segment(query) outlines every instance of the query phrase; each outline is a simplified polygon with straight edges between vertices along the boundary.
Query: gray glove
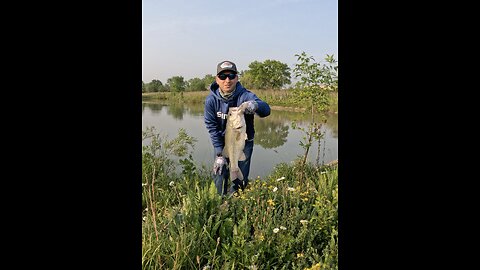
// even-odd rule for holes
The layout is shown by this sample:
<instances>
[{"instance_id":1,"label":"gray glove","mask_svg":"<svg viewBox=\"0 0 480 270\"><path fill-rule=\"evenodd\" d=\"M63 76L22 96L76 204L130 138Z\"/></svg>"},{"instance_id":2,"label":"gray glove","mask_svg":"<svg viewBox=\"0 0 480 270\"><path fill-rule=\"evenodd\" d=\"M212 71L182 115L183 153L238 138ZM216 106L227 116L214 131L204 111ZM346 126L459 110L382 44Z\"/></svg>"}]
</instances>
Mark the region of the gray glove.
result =
<instances>
[{"instance_id":1,"label":"gray glove","mask_svg":"<svg viewBox=\"0 0 480 270\"><path fill-rule=\"evenodd\" d=\"M222 156L217 156L219 157L216 157L213 167L213 171L215 175L221 175L222 173L223 165L227 164L226 163L226 159Z\"/></svg>"},{"instance_id":2,"label":"gray glove","mask_svg":"<svg viewBox=\"0 0 480 270\"><path fill-rule=\"evenodd\" d=\"M243 103L239 106L246 114L254 114L255 112L258 108L258 103L254 100L250 100L252 101L247 101Z\"/></svg>"}]
</instances>

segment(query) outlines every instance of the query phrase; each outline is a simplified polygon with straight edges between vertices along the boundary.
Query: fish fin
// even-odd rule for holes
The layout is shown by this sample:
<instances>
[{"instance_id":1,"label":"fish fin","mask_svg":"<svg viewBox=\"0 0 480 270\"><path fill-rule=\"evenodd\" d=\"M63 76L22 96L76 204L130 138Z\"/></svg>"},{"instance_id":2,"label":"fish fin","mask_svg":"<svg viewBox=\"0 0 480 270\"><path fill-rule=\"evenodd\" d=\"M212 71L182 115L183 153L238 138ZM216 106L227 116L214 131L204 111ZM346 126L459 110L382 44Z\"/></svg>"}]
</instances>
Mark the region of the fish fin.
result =
<instances>
[{"instance_id":1,"label":"fish fin","mask_svg":"<svg viewBox=\"0 0 480 270\"><path fill-rule=\"evenodd\" d=\"M242 151L240 155L238 160L241 161L242 161L246 160L246 156L244 152Z\"/></svg>"},{"instance_id":2,"label":"fish fin","mask_svg":"<svg viewBox=\"0 0 480 270\"><path fill-rule=\"evenodd\" d=\"M243 174L240 169L239 171L238 169L237 173L237 177L239 180L243 180L244 178Z\"/></svg>"},{"instance_id":3,"label":"fish fin","mask_svg":"<svg viewBox=\"0 0 480 270\"><path fill-rule=\"evenodd\" d=\"M235 171L231 170L230 173L230 180L233 181L236 179L242 180L244 179L243 174L239 168L237 171Z\"/></svg>"}]
</instances>

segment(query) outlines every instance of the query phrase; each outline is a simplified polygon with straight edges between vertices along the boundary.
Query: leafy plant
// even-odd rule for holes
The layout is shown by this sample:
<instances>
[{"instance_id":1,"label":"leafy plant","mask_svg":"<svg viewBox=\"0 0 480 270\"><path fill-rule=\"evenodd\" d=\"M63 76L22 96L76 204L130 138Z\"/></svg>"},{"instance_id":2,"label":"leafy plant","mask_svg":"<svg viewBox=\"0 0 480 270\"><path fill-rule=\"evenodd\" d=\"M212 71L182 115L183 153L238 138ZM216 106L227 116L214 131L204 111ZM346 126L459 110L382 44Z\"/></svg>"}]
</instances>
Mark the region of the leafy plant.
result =
<instances>
[{"instance_id":1,"label":"leafy plant","mask_svg":"<svg viewBox=\"0 0 480 270\"><path fill-rule=\"evenodd\" d=\"M317 166L320 153L320 142L324 135L321 131L321 127L326 122L326 118L324 114L319 115L320 119L315 119L316 113L320 112L324 112L328 110L330 97L329 90L338 88L337 75L338 67L335 60L332 55L327 55L325 59L327 63L323 64L317 63L313 57L307 55L304 51L300 54L296 54L297 59L297 63L293 69L294 75L298 80L294 89L294 100L298 103L304 104L311 115L311 121L307 128L302 127L293 122L292 128L301 130L305 135L299 144L305 151L303 157L300 161L300 170L298 175L300 179L303 179L303 167L307 161L308 154L313 142L318 141L319 145L317 155Z\"/></svg>"}]
</instances>

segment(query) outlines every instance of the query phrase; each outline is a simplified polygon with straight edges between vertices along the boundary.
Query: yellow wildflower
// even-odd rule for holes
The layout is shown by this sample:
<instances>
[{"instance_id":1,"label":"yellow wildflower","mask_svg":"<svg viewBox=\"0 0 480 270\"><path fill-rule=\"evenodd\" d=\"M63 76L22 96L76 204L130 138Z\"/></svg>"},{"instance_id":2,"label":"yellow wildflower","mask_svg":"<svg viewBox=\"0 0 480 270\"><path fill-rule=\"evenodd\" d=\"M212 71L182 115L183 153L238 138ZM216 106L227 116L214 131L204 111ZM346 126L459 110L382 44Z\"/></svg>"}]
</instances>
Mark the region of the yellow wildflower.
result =
<instances>
[{"instance_id":1,"label":"yellow wildflower","mask_svg":"<svg viewBox=\"0 0 480 270\"><path fill-rule=\"evenodd\" d=\"M272 200L274 199L270 199L266 202L271 206L274 206L275 204L276 203Z\"/></svg>"},{"instance_id":2,"label":"yellow wildflower","mask_svg":"<svg viewBox=\"0 0 480 270\"><path fill-rule=\"evenodd\" d=\"M264 237L261 233L259 236L258 234L258 239L261 241L265 240L264 239Z\"/></svg>"}]
</instances>

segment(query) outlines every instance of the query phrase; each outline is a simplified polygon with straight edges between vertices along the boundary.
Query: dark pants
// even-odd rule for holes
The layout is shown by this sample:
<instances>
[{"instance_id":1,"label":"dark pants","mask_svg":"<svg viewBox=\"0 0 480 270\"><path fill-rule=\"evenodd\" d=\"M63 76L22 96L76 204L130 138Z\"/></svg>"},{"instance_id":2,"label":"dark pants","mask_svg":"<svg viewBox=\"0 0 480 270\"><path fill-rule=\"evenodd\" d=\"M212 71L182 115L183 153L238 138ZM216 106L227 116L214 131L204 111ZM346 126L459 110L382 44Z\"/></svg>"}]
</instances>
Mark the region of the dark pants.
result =
<instances>
[{"instance_id":1,"label":"dark pants","mask_svg":"<svg viewBox=\"0 0 480 270\"><path fill-rule=\"evenodd\" d=\"M215 185L219 194L221 195L232 194L240 188L243 190L248 184L248 179L250 168L250 164L251 158L253 151L253 139L245 142L244 152L246 157L246 160L238 162L238 165L243 175L244 179L243 181L238 179L230 179L232 182L229 188L229 178L230 174L229 170L229 166L225 165L223 166L221 175L215 175L214 178ZM227 158L227 164L229 161Z\"/></svg>"}]
</instances>

